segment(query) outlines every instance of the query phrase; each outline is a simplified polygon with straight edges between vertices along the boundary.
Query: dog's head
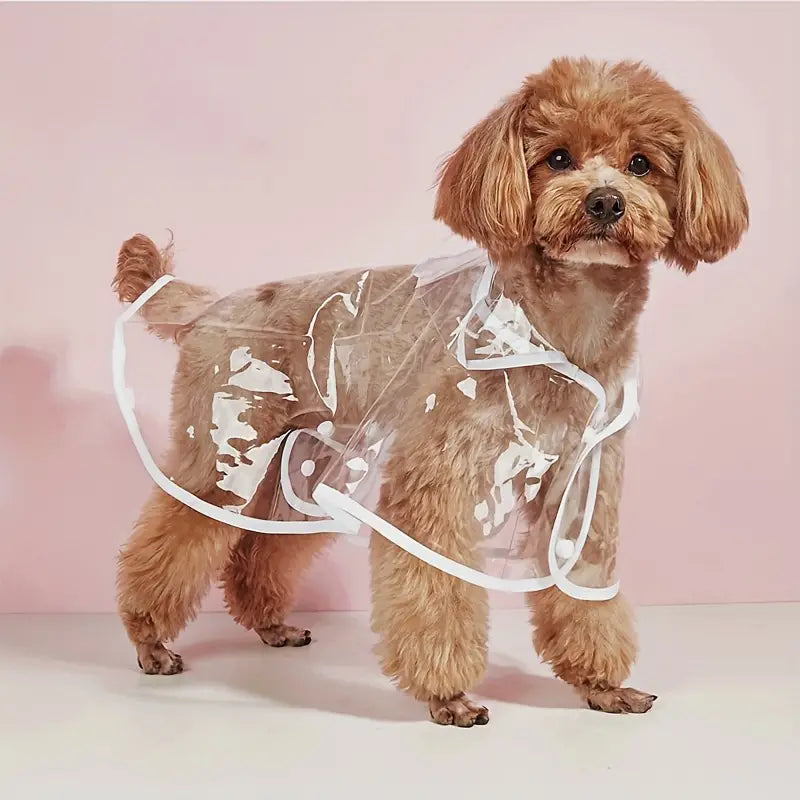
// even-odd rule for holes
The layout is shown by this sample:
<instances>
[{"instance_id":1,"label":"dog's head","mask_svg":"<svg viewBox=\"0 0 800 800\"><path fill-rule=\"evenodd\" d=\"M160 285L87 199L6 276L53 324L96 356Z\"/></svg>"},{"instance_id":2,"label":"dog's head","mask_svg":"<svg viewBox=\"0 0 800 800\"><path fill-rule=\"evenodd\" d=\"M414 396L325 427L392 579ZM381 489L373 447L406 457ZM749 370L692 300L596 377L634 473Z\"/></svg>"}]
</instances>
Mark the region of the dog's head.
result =
<instances>
[{"instance_id":1,"label":"dog's head","mask_svg":"<svg viewBox=\"0 0 800 800\"><path fill-rule=\"evenodd\" d=\"M688 100L646 67L629 61L613 65L586 60L558 59L543 72L527 78L522 88L468 133L460 147L448 159L441 169L435 215L457 233L478 243L496 257L506 257L535 245L551 260L574 264L611 264L624 267L645 262L659 256L689 272L700 262L715 262L736 247L748 224L748 207L734 159L722 139L710 129Z\"/></svg>"}]
</instances>

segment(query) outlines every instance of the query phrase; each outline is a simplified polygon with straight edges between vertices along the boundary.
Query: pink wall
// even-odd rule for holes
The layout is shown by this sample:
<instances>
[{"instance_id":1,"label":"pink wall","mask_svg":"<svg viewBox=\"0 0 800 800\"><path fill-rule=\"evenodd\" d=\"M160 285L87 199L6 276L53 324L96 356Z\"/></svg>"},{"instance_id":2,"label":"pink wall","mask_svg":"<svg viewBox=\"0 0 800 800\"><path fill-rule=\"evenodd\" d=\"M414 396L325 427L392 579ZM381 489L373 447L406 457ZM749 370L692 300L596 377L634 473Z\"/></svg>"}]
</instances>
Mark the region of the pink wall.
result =
<instances>
[{"instance_id":1,"label":"pink wall","mask_svg":"<svg viewBox=\"0 0 800 800\"><path fill-rule=\"evenodd\" d=\"M737 254L688 278L658 266L642 332L646 382L643 414L631 442L621 570L627 593L641 603L799 600L800 539L790 505L797 500L793 454L798 448L796 317L798 294L797 218L798 64L789 40L800 24L800 6L730 5L319 5L5 5L0 8L0 203L2 291L0 302L0 611L112 609L114 557L149 487L110 395L109 342L117 307L108 287L121 239L139 229L159 237L168 225L177 233L179 271L193 279L232 288L311 270L410 261L459 249L460 243L431 221L432 183L436 163L495 102L557 54L642 58L693 97L729 142L743 169L752 209L752 229ZM365 607L365 552L341 544L305 583L304 607ZM154 401L139 410L151 426L163 426L166 407Z\"/></svg>"}]
</instances>

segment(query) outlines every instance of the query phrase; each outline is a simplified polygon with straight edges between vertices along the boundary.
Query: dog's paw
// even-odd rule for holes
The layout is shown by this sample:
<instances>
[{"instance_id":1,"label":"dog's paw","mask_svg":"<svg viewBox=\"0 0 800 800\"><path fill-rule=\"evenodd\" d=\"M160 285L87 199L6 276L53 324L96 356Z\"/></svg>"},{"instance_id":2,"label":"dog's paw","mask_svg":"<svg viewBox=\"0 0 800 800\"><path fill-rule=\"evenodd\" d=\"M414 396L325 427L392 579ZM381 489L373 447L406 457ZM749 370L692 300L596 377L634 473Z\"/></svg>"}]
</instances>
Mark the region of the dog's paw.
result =
<instances>
[{"instance_id":1,"label":"dog's paw","mask_svg":"<svg viewBox=\"0 0 800 800\"><path fill-rule=\"evenodd\" d=\"M161 643L156 644L143 644L137 646L138 663L143 672L150 675L173 675L183 672L184 667L182 657L166 648Z\"/></svg>"},{"instance_id":2,"label":"dog's paw","mask_svg":"<svg viewBox=\"0 0 800 800\"><path fill-rule=\"evenodd\" d=\"M631 713L645 713L650 710L657 696L639 691L631 688L616 688L600 691L593 691L587 694L587 703L591 709L608 713L626 714Z\"/></svg>"},{"instance_id":3,"label":"dog's paw","mask_svg":"<svg viewBox=\"0 0 800 800\"><path fill-rule=\"evenodd\" d=\"M272 647L282 647L286 646L299 647L308 645L311 641L311 631L280 624L256 630L258 634L264 643Z\"/></svg>"},{"instance_id":4,"label":"dog's paw","mask_svg":"<svg viewBox=\"0 0 800 800\"><path fill-rule=\"evenodd\" d=\"M473 702L462 692L447 700L436 698L430 701L429 708L431 719L438 724L445 725L454 725L458 727L468 728L477 725L486 725L489 721L489 713L488 709Z\"/></svg>"}]
</instances>

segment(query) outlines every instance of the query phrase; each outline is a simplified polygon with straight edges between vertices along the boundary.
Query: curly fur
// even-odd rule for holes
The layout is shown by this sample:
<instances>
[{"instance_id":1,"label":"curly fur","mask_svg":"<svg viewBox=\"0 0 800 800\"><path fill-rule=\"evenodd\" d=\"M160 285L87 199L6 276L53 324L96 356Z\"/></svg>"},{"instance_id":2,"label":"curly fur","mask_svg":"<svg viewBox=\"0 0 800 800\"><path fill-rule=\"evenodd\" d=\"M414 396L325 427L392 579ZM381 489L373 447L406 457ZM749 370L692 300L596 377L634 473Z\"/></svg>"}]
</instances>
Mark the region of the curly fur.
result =
<instances>
[{"instance_id":1,"label":"curly fur","mask_svg":"<svg viewBox=\"0 0 800 800\"><path fill-rule=\"evenodd\" d=\"M535 76L470 131L441 169L434 216L459 234L486 247L503 275L505 292L536 320L546 338L615 392L636 348L636 324L648 296L650 263L659 256L690 273L700 261L714 262L736 247L748 224L748 208L736 165L726 145L683 96L642 64L560 59ZM145 672L170 674L181 670L183 661L164 646L194 615L211 580L221 575L231 615L270 644L306 644L308 634L283 624L299 576L331 537L254 536L211 522L156 491L144 509L119 562L118 591L120 613ZM466 726L488 723L488 711L464 695L480 681L486 666L488 605L485 591L433 569L377 536L371 543L373 627L378 634L382 669L399 687L428 704L436 722ZM475 424L475 406L454 390L438 392L436 409L421 422L398 413L397 432L378 512L464 564L476 563L476 544L466 525L457 525L463 496L491 463L499 435L490 421L503 389L492 374L483 372L478 396L482 425ZM212 392L210 367L235 345L236 327L266 330L275 318L301 337L318 302L316 283L275 284L244 294L220 316L213 292L174 280L143 310L148 323L157 334L177 340L182 351L174 385L173 428L177 432L201 417L198 404ZM636 655L632 616L623 598L581 603L553 589L530 595L535 647L560 677L574 686L592 708L618 713L647 711L656 697L622 686ZM616 552L624 441L619 433L607 442L586 558ZM139 234L121 247L114 286L121 300L132 300L171 268L171 246L162 251ZM175 437L169 467L180 483L210 502L225 502L216 485L215 459L206 435ZM585 199L597 186L616 191L625 201L625 214L613 225L600 224L586 212ZM309 422L288 417L283 405L266 402L253 426L267 439ZM521 405L537 403L541 388L529 371L513 370L514 392ZM372 391L366 385L354 393L353 406L336 412L358 418ZM570 169L556 171L547 162L554 149L569 150ZM638 177L627 168L634 154L646 155L651 171ZM419 380L422 396L439 377L435 363ZM396 268L380 274L389 287L410 268ZM561 406L569 411L580 401L565 390ZM280 366L292 376L295 354ZM410 344L397 335L399 352Z\"/></svg>"}]
</instances>

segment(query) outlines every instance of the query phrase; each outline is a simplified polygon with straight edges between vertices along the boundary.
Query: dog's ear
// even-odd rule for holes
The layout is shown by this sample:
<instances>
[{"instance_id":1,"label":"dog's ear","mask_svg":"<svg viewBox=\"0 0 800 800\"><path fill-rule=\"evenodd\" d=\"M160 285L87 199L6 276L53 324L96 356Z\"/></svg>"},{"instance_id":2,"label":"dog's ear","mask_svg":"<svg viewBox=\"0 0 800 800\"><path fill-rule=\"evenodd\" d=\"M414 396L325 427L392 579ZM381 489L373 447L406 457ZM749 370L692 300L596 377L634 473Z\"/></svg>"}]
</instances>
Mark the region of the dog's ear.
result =
<instances>
[{"instance_id":1,"label":"dog's ear","mask_svg":"<svg viewBox=\"0 0 800 800\"><path fill-rule=\"evenodd\" d=\"M684 145L678 172L677 201L673 221L675 233L662 254L666 261L676 264L688 273L693 271L699 262L716 262L737 246L749 223L749 209L736 163L728 147L695 110L689 107L686 119Z\"/></svg>"},{"instance_id":2,"label":"dog's ear","mask_svg":"<svg viewBox=\"0 0 800 800\"><path fill-rule=\"evenodd\" d=\"M460 146L445 162L440 170L434 216L445 223L457 234L474 241L491 252L499 254L512 251L528 240L531 228L531 197L521 129L528 98L524 89L508 99L468 133Z\"/></svg>"}]
</instances>

